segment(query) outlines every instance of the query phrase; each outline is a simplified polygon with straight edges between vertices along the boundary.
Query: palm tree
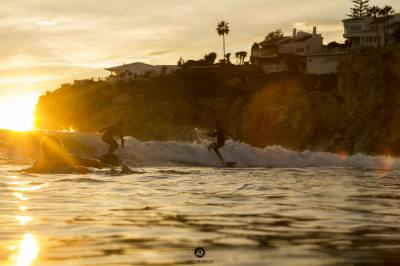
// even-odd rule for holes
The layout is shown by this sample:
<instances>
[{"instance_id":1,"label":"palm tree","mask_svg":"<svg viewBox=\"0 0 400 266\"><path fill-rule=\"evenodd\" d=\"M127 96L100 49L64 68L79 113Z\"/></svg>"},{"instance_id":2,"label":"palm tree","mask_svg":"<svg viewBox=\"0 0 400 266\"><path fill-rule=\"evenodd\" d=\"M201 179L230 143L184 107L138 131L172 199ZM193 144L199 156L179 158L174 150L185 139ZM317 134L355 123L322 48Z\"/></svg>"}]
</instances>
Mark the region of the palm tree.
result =
<instances>
[{"instance_id":1,"label":"palm tree","mask_svg":"<svg viewBox=\"0 0 400 266\"><path fill-rule=\"evenodd\" d=\"M218 23L216 30L218 34L218 35L223 37L223 47L224 61L226 57L225 48L225 35L228 35L230 31L229 27L229 23L225 22L226 21L222 21Z\"/></svg>"},{"instance_id":2,"label":"palm tree","mask_svg":"<svg viewBox=\"0 0 400 266\"><path fill-rule=\"evenodd\" d=\"M393 8L390 6L386 5L380 10L380 14L382 18L383 22L384 29L385 45L389 44L388 43L388 25L390 20L393 16L395 12Z\"/></svg>"}]
</instances>

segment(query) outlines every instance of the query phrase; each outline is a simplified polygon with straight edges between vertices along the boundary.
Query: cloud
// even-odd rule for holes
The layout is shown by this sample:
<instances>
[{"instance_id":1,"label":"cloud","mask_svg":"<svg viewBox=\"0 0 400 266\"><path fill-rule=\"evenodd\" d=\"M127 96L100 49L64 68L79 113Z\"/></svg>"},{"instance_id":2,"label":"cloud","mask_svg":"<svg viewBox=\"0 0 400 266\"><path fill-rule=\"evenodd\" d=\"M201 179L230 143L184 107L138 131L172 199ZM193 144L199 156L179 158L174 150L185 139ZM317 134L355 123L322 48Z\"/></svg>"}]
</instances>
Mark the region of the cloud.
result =
<instances>
[{"instance_id":1,"label":"cloud","mask_svg":"<svg viewBox=\"0 0 400 266\"><path fill-rule=\"evenodd\" d=\"M341 22L352 3L348 0L332 1L308 0L254 0L250 1L236 0L153 0L149 1L133 0L115 0L111 1L85 0L56 1L52 0L1 0L0 5L0 37L2 44L0 51L0 71L9 71L7 75L30 72L35 75L54 76L63 80L77 78L84 74L97 76L107 74L101 68L112 65L140 61L157 64L174 64L181 55L185 59L201 57L205 54L214 51L221 56L222 52L221 38L214 32L218 21L225 20L230 23L231 31L227 39L227 50L233 53L240 50L249 50L253 43L261 40L267 32L279 27L290 35L295 22L301 22L304 30L312 30L312 26L316 25L326 41L342 40L342 26ZM391 3L395 9L400 9L400 3ZM383 4L384 0L376 0L374 4Z\"/></svg>"}]
</instances>

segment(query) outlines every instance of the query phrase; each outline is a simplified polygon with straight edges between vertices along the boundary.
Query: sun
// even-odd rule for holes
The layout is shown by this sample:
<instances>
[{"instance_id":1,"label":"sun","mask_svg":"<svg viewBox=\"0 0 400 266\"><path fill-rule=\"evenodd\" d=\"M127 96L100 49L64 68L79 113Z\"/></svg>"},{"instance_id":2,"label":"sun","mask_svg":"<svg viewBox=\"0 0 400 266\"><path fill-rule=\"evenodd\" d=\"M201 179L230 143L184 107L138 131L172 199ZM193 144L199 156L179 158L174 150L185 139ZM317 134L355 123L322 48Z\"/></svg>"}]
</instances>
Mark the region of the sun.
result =
<instances>
[{"instance_id":1,"label":"sun","mask_svg":"<svg viewBox=\"0 0 400 266\"><path fill-rule=\"evenodd\" d=\"M5 95L0 98L0 129L8 129L18 131L28 131L34 129L34 117L35 107L39 96L32 93L24 93L22 92L17 94Z\"/></svg>"}]
</instances>

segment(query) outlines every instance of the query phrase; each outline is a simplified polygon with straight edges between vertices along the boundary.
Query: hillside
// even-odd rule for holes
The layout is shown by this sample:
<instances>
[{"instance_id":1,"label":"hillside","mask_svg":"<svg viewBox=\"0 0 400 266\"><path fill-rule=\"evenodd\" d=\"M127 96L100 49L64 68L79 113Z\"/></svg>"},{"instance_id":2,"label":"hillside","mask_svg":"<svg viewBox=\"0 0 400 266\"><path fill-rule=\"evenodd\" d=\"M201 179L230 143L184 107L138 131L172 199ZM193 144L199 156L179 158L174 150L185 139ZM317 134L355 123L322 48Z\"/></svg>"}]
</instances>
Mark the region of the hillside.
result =
<instances>
[{"instance_id":1,"label":"hillside","mask_svg":"<svg viewBox=\"0 0 400 266\"><path fill-rule=\"evenodd\" d=\"M236 138L255 146L279 145L298 150L311 149L353 154L358 152L373 153L398 154L400 150L400 75L400 48L382 50L372 49L354 52L348 55L338 67L338 74L316 76L290 72L270 75L265 75L256 66L228 66L216 68L184 68L171 75L164 75L160 77L112 84L102 81L89 81L72 85L64 85L54 91L40 97L36 111L36 125L43 129L59 130L72 128L76 130L94 132L121 119L125 121L126 133L142 140L176 140L191 141L198 138L198 133L195 129L211 130L217 118L226 130Z\"/></svg>"}]
</instances>

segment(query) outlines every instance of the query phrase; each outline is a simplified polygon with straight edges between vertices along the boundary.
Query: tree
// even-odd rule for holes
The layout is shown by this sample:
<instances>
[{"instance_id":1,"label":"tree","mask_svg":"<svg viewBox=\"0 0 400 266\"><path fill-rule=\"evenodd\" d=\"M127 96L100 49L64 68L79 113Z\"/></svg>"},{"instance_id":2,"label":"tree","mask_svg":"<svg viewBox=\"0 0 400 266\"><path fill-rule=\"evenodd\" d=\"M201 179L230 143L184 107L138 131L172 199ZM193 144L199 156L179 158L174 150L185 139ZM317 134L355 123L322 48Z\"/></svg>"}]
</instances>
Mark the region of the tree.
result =
<instances>
[{"instance_id":1,"label":"tree","mask_svg":"<svg viewBox=\"0 0 400 266\"><path fill-rule=\"evenodd\" d=\"M380 18L381 9L379 6L373 5L375 6L370 7L368 11L368 16L372 17L373 19L373 23L375 24L375 28L378 42L378 46L380 46L381 42L380 38L379 29L381 22L381 16Z\"/></svg>"},{"instance_id":2,"label":"tree","mask_svg":"<svg viewBox=\"0 0 400 266\"><path fill-rule=\"evenodd\" d=\"M240 51L235 54L235 55L239 62L239 64L244 64L244 62L247 56L247 52L245 51Z\"/></svg>"},{"instance_id":3,"label":"tree","mask_svg":"<svg viewBox=\"0 0 400 266\"><path fill-rule=\"evenodd\" d=\"M387 5L380 9L380 14L382 18L383 23L384 35L384 42L386 46L388 43L389 36L388 31L389 22L392 17L393 19L393 17L395 13L394 9L390 6Z\"/></svg>"},{"instance_id":4,"label":"tree","mask_svg":"<svg viewBox=\"0 0 400 266\"><path fill-rule=\"evenodd\" d=\"M369 4L369 0L351 0L353 3L353 7L351 8L351 12L348 16L352 17L353 18L359 18L368 16Z\"/></svg>"},{"instance_id":5,"label":"tree","mask_svg":"<svg viewBox=\"0 0 400 266\"><path fill-rule=\"evenodd\" d=\"M210 52L212 53L207 54L204 56L204 60L207 65L213 65L217 57L217 54L214 52Z\"/></svg>"},{"instance_id":6,"label":"tree","mask_svg":"<svg viewBox=\"0 0 400 266\"><path fill-rule=\"evenodd\" d=\"M230 24L224 21L222 21L218 23L216 30L219 36L222 36L223 40L223 47L224 61L226 57L225 46L225 35L228 35L230 31L229 25Z\"/></svg>"},{"instance_id":7,"label":"tree","mask_svg":"<svg viewBox=\"0 0 400 266\"><path fill-rule=\"evenodd\" d=\"M282 30L281 29L277 29L277 30L272 31L267 34L265 38L265 41L267 41L283 37L284 35Z\"/></svg>"},{"instance_id":8,"label":"tree","mask_svg":"<svg viewBox=\"0 0 400 266\"><path fill-rule=\"evenodd\" d=\"M229 64L231 64L230 57L231 57L231 53L227 53L225 56L226 58L226 62Z\"/></svg>"},{"instance_id":9,"label":"tree","mask_svg":"<svg viewBox=\"0 0 400 266\"><path fill-rule=\"evenodd\" d=\"M127 76L125 75L127 75L125 71L122 71L119 73L119 77L123 79Z\"/></svg>"},{"instance_id":10,"label":"tree","mask_svg":"<svg viewBox=\"0 0 400 266\"><path fill-rule=\"evenodd\" d=\"M400 43L400 26L397 26L396 30L393 32L393 38L394 38L396 43Z\"/></svg>"},{"instance_id":11,"label":"tree","mask_svg":"<svg viewBox=\"0 0 400 266\"><path fill-rule=\"evenodd\" d=\"M185 62L182 57L180 57L177 63L177 66L183 66Z\"/></svg>"}]
</instances>

